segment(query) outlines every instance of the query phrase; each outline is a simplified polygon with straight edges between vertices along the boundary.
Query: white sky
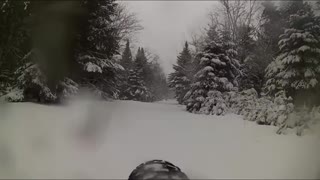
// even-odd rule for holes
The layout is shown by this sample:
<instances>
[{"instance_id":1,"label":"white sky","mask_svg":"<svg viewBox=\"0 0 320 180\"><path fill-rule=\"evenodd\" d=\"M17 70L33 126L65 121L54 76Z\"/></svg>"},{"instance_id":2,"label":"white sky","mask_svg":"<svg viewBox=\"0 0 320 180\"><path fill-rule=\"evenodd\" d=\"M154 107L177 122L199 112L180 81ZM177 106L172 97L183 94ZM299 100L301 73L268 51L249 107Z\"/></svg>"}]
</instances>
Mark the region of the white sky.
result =
<instances>
[{"instance_id":1,"label":"white sky","mask_svg":"<svg viewBox=\"0 0 320 180\"><path fill-rule=\"evenodd\" d=\"M219 3L216 1L126 1L131 12L136 12L138 17L141 21L141 23L144 28L140 34L139 32L137 39L139 40L138 45L149 49L158 54L162 65L166 73L172 72L172 64L176 63L176 58L180 51L181 51L186 40L190 40L191 33L197 31L206 24L208 11L216 4Z\"/></svg>"}]
</instances>

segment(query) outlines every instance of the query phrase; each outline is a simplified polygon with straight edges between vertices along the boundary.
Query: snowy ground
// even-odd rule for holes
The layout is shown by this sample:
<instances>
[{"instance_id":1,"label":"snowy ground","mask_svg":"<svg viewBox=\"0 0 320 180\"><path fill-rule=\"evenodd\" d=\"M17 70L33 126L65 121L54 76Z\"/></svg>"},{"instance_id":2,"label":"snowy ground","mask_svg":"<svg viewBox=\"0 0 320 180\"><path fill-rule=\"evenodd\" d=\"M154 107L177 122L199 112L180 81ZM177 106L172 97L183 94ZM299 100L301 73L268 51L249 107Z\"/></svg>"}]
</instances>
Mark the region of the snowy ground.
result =
<instances>
[{"instance_id":1,"label":"snowy ground","mask_svg":"<svg viewBox=\"0 0 320 180\"><path fill-rule=\"evenodd\" d=\"M240 116L230 115L222 117L198 115L185 112L183 107L178 105L173 101L153 103L145 103L128 101L103 102L99 101L78 100L63 106L46 106L29 103L9 104L1 106L0 129L1 136L0 143L0 177L31 178L93 178L126 179L134 168L139 164L145 161L155 159L161 159L169 161L180 167L190 178L204 179L209 178L301 178L320 178L320 136L315 132L299 138L293 134L283 135L276 135L274 127L259 126L254 123L243 121ZM96 126L91 126L93 132L101 132L87 137L81 133L85 123L89 119ZM97 137L96 141L92 141L93 137Z\"/></svg>"}]
</instances>

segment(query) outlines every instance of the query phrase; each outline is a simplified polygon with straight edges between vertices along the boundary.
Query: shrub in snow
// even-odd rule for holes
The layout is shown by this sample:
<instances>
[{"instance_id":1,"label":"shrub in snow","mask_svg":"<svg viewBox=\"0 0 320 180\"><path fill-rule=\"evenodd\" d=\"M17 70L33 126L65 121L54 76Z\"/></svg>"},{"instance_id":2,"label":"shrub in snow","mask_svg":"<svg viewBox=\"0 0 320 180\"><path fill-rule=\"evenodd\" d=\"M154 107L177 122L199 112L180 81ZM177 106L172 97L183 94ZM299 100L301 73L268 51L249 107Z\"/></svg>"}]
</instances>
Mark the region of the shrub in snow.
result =
<instances>
[{"instance_id":1,"label":"shrub in snow","mask_svg":"<svg viewBox=\"0 0 320 180\"><path fill-rule=\"evenodd\" d=\"M279 91L272 100L266 97L259 98L256 102L257 107L255 111L253 111L256 115L255 120L258 124L267 125L271 125L278 126L282 123L287 119L289 114L292 113L294 107L292 103L292 99L287 97L286 96L284 91Z\"/></svg>"},{"instance_id":2,"label":"shrub in snow","mask_svg":"<svg viewBox=\"0 0 320 180\"><path fill-rule=\"evenodd\" d=\"M273 118L267 119L267 123L278 126L283 123L285 122L288 117L289 114L293 112L294 108L294 106L292 102L292 98L291 97L287 97L285 92L283 91L279 91L281 92L276 93L272 106L273 112L270 113L270 116Z\"/></svg>"},{"instance_id":3,"label":"shrub in snow","mask_svg":"<svg viewBox=\"0 0 320 180\"><path fill-rule=\"evenodd\" d=\"M249 111L250 109L254 109L255 102L258 97L258 95L255 89L250 89L239 92L229 92L228 95L228 100L231 113L232 112L236 114L240 114L243 115Z\"/></svg>"},{"instance_id":4,"label":"shrub in snow","mask_svg":"<svg viewBox=\"0 0 320 180\"><path fill-rule=\"evenodd\" d=\"M301 108L295 107L292 102L292 98L286 96L284 91L277 92L274 98L263 96L261 98L257 98L257 95L254 89L251 89L236 93L229 94L229 102L230 112L232 112L243 116L245 120L254 121L261 125L271 125L279 127L277 131L278 135L279 134L285 133L287 129L295 129L297 135L302 135L304 130L312 127L315 123L320 122L320 107L309 108L305 107Z\"/></svg>"},{"instance_id":5,"label":"shrub in snow","mask_svg":"<svg viewBox=\"0 0 320 180\"><path fill-rule=\"evenodd\" d=\"M52 89L49 88L46 82L46 79L42 73L37 65L32 63L27 63L16 71L17 77L17 81L16 83L3 98L8 101L12 102L31 101L46 103L58 102L62 99L70 96L78 92L78 86L75 82L68 78L66 78L62 81L61 81Z\"/></svg>"},{"instance_id":6,"label":"shrub in snow","mask_svg":"<svg viewBox=\"0 0 320 180\"><path fill-rule=\"evenodd\" d=\"M206 98L203 100L199 113L203 114L212 115L224 115L227 113L228 109L226 99L222 93L218 91L209 91Z\"/></svg>"},{"instance_id":7,"label":"shrub in snow","mask_svg":"<svg viewBox=\"0 0 320 180\"><path fill-rule=\"evenodd\" d=\"M243 116L245 120L253 121L257 121L256 120L258 116L262 117L262 116L261 112L266 109L265 107L267 106L268 102L267 98L262 98L258 99L258 94L256 90L252 88L252 89L245 90L240 92L234 92L228 93L228 103L230 108L230 112Z\"/></svg>"},{"instance_id":8,"label":"shrub in snow","mask_svg":"<svg viewBox=\"0 0 320 180\"><path fill-rule=\"evenodd\" d=\"M18 88L15 88L11 90L10 89L9 93L1 97L1 99L3 99L10 102L20 102L24 100L24 95L23 90L22 90Z\"/></svg>"},{"instance_id":9,"label":"shrub in snow","mask_svg":"<svg viewBox=\"0 0 320 180\"><path fill-rule=\"evenodd\" d=\"M293 112L289 114L288 118L283 121L279 126L280 127L277 132L277 134L281 134L285 133L288 128L293 129L293 127L296 131L296 134L299 136L303 135L304 130L309 129L310 129L318 123L320 122L320 107L306 108L308 107L303 107L301 108L296 108Z\"/></svg>"},{"instance_id":10,"label":"shrub in snow","mask_svg":"<svg viewBox=\"0 0 320 180\"><path fill-rule=\"evenodd\" d=\"M295 108L292 102L292 98L285 95L287 94L283 91L276 93L274 97L263 96L259 98L255 89L251 89L238 92L235 91L231 92L222 93L218 91L209 91L206 98L198 96L193 103L187 104L187 110L194 109L190 112L212 115L224 115L227 113L234 113L243 116L244 120L253 121L261 125L270 125L279 127L277 133L280 134L285 133L288 128L296 130L297 135L301 135L305 129L312 127L315 123L320 122L320 107L308 108Z\"/></svg>"},{"instance_id":11,"label":"shrub in snow","mask_svg":"<svg viewBox=\"0 0 320 180\"><path fill-rule=\"evenodd\" d=\"M274 98L263 96L259 99L257 93L254 89L250 89L234 94L229 103L229 107L231 108L231 112L241 115L243 115L245 120L255 121L259 124L270 125L278 125L282 123L288 116L293 110L293 104L291 103L292 99L287 97L286 96L284 91L280 91L280 92L276 94Z\"/></svg>"},{"instance_id":12,"label":"shrub in snow","mask_svg":"<svg viewBox=\"0 0 320 180\"><path fill-rule=\"evenodd\" d=\"M13 92L22 92L23 97L22 99L20 95L15 98L11 95L12 93L7 94L9 95L7 99L5 100L12 101L29 101L48 102L52 102L56 101L57 97L55 93L50 90L46 83L46 80L44 76L37 65L32 63L26 63L25 65L19 68L16 72L17 76L18 74L17 83L15 87L14 85Z\"/></svg>"},{"instance_id":13,"label":"shrub in snow","mask_svg":"<svg viewBox=\"0 0 320 180\"><path fill-rule=\"evenodd\" d=\"M79 87L77 83L72 80L68 78L66 78L61 82L59 84L59 88L63 89L62 90L61 97L64 98L72 97L73 96L79 92Z\"/></svg>"}]
</instances>

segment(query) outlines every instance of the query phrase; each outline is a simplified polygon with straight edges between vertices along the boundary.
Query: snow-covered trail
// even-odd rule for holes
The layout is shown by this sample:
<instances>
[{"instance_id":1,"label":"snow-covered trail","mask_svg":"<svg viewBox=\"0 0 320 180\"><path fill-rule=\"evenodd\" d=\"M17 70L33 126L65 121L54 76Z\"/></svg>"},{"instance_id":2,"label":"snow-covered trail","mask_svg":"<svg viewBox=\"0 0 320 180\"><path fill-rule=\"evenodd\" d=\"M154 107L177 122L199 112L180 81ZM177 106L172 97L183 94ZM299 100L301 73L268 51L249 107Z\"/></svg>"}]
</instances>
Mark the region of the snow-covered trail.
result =
<instances>
[{"instance_id":1,"label":"snow-covered trail","mask_svg":"<svg viewBox=\"0 0 320 180\"><path fill-rule=\"evenodd\" d=\"M5 147L9 147L11 155L14 159L11 167L15 167L15 178L87 178L126 179L134 168L139 164L145 161L155 159L161 159L169 161L180 167L190 178L202 179L213 178L217 179L222 178L295 178L300 179L320 177L320 136L316 133L298 137L293 134L283 135L275 135L275 127L258 126L254 123L243 121L240 116L228 115L223 117L200 115L188 113L173 101L153 103L145 103L130 101L117 101L111 102L79 100L68 105L62 106L46 106L27 103L11 104L1 107L2 120L1 133L4 133L0 142ZM78 135L83 124L88 119L97 123L96 131L103 132L98 135L96 143L82 139Z\"/></svg>"}]
</instances>

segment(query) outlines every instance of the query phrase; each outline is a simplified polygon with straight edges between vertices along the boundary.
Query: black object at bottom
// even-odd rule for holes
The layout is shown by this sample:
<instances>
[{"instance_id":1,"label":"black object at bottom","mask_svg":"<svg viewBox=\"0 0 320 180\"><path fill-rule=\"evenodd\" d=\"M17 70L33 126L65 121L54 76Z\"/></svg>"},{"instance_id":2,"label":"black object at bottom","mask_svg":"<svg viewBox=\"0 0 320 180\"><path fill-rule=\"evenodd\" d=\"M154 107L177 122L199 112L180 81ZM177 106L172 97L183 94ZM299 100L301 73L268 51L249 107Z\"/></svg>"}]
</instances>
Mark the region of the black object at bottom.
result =
<instances>
[{"instance_id":1,"label":"black object at bottom","mask_svg":"<svg viewBox=\"0 0 320 180\"><path fill-rule=\"evenodd\" d=\"M132 171L130 175L128 180L177 180L188 179L188 178L185 173L182 172L179 167L176 166L169 162L161 160L153 160L143 163L136 167L136 169Z\"/></svg>"}]
</instances>

